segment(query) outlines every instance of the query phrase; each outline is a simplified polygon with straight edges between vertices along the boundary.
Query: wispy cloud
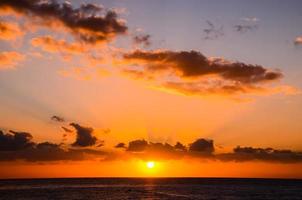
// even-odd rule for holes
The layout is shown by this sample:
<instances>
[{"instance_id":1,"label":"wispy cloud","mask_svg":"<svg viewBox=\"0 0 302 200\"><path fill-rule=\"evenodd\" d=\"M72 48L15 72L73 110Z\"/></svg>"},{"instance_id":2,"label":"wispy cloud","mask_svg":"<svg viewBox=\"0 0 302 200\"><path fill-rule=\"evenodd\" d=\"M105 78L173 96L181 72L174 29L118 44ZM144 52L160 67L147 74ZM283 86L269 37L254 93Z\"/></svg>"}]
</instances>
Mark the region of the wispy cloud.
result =
<instances>
[{"instance_id":1,"label":"wispy cloud","mask_svg":"<svg viewBox=\"0 0 302 200\"><path fill-rule=\"evenodd\" d=\"M204 35L205 33L204 39L208 40L212 40L217 39L220 37L224 36L224 30L223 26L218 27L217 28L215 24L214 26L214 23L208 20L206 22L208 26L208 28L203 29Z\"/></svg>"}]
</instances>

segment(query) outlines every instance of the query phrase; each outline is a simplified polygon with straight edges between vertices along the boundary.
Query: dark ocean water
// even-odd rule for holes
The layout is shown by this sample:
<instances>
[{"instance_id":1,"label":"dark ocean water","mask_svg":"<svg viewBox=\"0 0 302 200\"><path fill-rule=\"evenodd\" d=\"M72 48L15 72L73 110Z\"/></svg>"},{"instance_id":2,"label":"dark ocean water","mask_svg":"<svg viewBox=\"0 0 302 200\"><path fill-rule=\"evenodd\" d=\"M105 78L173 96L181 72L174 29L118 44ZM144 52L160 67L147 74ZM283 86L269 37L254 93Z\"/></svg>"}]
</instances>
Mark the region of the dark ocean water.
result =
<instances>
[{"instance_id":1,"label":"dark ocean water","mask_svg":"<svg viewBox=\"0 0 302 200\"><path fill-rule=\"evenodd\" d=\"M302 200L302 180L268 179L241 179L207 178L157 178L159 179L145 178L136 179L130 178L75 178L71 179L34 179L12 180L0 180L0 200L44 200L49 199L53 200L60 199L71 200L93 199L91 200L108 199L146 199L150 200L155 199L200 199L221 200L256 199L266 200L271 199Z\"/></svg>"}]
</instances>

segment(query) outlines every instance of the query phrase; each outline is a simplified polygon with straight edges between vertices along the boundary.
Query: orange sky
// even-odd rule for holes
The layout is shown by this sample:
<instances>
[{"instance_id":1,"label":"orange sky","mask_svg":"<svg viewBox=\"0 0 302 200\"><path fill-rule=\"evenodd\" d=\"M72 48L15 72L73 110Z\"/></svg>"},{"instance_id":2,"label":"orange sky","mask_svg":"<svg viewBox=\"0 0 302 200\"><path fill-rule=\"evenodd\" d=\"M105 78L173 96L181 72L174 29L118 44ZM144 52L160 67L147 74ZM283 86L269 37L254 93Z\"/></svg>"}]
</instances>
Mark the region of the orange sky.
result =
<instances>
[{"instance_id":1,"label":"orange sky","mask_svg":"<svg viewBox=\"0 0 302 200\"><path fill-rule=\"evenodd\" d=\"M44 7L35 3L21 4L16 1L0 3L0 178L33 177L84 177L111 176L134 177L138 176L181 177L279 177L302 178L300 170L302 161L302 126L301 71L300 67L301 59L301 24L294 3L284 10L281 2L268 12L263 12L261 4L242 4L233 0L230 7L221 2L193 1L172 3L124 1L102 1L92 0L85 4L80 0L71 3L60 3L51 11L43 12ZM156 164L153 169L148 169L145 164L149 160L154 160ZM158 16L150 12L150 8L158 11ZM220 13L219 17L210 11L214 9ZM246 10L246 15L236 10ZM45 8L56 3L44 4ZM176 146L178 141L183 147Z\"/></svg>"}]
</instances>

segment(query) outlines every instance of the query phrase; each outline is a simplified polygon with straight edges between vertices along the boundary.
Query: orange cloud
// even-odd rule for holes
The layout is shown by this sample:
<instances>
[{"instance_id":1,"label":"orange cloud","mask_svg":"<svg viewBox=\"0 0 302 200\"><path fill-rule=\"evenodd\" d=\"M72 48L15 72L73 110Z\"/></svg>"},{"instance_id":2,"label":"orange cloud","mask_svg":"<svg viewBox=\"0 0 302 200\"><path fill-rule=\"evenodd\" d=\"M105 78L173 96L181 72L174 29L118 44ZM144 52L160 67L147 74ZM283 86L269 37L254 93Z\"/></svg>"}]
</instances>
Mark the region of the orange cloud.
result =
<instances>
[{"instance_id":1,"label":"orange cloud","mask_svg":"<svg viewBox=\"0 0 302 200\"><path fill-rule=\"evenodd\" d=\"M0 21L0 40L15 40L23 35L22 31L21 31L19 26L18 25L18 24L11 22Z\"/></svg>"},{"instance_id":2,"label":"orange cloud","mask_svg":"<svg viewBox=\"0 0 302 200\"><path fill-rule=\"evenodd\" d=\"M295 45L302 45L302 36L299 36L298 38L297 36L294 42Z\"/></svg>"},{"instance_id":3,"label":"orange cloud","mask_svg":"<svg viewBox=\"0 0 302 200\"><path fill-rule=\"evenodd\" d=\"M1 52L0 55L0 69L12 69L16 67L18 63L24 60L25 58L25 56L17 52L11 51L9 52Z\"/></svg>"},{"instance_id":4,"label":"orange cloud","mask_svg":"<svg viewBox=\"0 0 302 200\"><path fill-rule=\"evenodd\" d=\"M35 47L39 47L43 49L45 51L53 53L57 53L59 52L65 54L81 54L86 52L87 51L83 44L77 43L69 43L64 40L58 40L50 36L41 36L43 37L38 37L31 40L31 44Z\"/></svg>"}]
</instances>

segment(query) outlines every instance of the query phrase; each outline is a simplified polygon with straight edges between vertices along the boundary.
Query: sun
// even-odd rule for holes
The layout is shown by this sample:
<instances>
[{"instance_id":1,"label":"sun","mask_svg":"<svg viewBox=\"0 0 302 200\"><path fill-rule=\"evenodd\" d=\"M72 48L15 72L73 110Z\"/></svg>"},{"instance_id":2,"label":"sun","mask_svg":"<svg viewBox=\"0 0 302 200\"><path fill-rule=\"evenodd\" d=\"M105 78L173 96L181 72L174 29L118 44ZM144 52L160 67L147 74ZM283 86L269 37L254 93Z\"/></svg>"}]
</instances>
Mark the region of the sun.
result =
<instances>
[{"instance_id":1,"label":"sun","mask_svg":"<svg viewBox=\"0 0 302 200\"><path fill-rule=\"evenodd\" d=\"M155 162L153 161L148 161L146 164L147 168L151 169L155 167Z\"/></svg>"}]
</instances>

